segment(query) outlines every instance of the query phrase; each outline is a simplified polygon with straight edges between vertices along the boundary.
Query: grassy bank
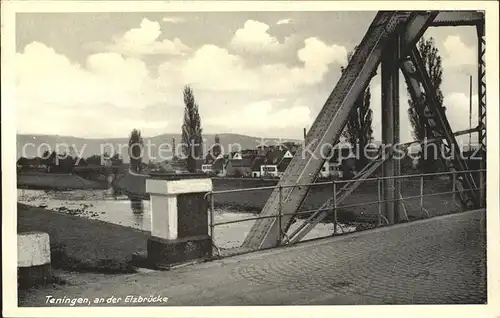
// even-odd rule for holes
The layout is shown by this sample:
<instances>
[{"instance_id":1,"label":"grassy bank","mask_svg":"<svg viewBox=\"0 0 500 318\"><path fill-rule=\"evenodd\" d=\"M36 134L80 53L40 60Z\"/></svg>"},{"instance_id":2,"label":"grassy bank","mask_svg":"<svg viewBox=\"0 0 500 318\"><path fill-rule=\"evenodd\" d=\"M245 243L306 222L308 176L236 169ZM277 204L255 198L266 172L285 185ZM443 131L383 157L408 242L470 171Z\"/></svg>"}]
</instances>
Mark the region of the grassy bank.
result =
<instances>
[{"instance_id":1,"label":"grassy bank","mask_svg":"<svg viewBox=\"0 0 500 318\"><path fill-rule=\"evenodd\" d=\"M107 182L100 182L85 179L73 174L59 174L53 173L31 172L22 172L17 174L17 187L20 188L42 190L63 190L86 189L90 190L93 189L107 189L108 186Z\"/></svg>"},{"instance_id":2,"label":"grassy bank","mask_svg":"<svg viewBox=\"0 0 500 318\"><path fill-rule=\"evenodd\" d=\"M50 237L52 267L61 269L79 271L88 271L106 273L130 273L135 271L131 263L132 253L145 251L149 233L131 228L63 213L32 207L18 203L18 232L33 231L42 231L48 233Z\"/></svg>"}]
</instances>

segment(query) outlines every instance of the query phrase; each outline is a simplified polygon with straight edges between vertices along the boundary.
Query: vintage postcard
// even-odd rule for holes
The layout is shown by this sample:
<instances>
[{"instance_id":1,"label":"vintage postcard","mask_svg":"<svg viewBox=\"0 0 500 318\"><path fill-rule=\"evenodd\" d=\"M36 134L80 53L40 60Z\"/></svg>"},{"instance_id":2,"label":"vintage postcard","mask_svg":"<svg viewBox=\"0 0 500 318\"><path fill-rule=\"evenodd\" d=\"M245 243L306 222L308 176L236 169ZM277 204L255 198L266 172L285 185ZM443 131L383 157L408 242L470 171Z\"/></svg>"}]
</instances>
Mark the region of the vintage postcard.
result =
<instances>
[{"instance_id":1,"label":"vintage postcard","mask_svg":"<svg viewBox=\"0 0 500 318\"><path fill-rule=\"evenodd\" d=\"M4 1L2 5L2 123L3 292L5 316L263 317L372 316L500 316L499 295L498 132L498 3L482 1L458 2L330 1Z\"/></svg>"}]
</instances>

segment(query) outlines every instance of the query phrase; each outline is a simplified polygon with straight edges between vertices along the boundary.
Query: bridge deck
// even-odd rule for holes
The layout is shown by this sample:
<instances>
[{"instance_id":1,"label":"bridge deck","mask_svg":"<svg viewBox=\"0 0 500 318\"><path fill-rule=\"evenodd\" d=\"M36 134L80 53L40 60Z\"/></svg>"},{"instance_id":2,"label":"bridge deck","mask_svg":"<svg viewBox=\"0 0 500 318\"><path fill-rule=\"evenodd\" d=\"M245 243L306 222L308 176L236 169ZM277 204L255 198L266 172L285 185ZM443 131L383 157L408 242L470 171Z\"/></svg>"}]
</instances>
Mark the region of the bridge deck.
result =
<instances>
[{"instance_id":1,"label":"bridge deck","mask_svg":"<svg viewBox=\"0 0 500 318\"><path fill-rule=\"evenodd\" d=\"M156 272L116 276L106 276L94 274L83 274L73 277L74 282L53 290L38 290L31 293L19 306L45 306L45 296L49 294L55 297L71 296L100 297L125 297L129 295L162 295L170 298L167 305L267 305L290 304L354 304L457 303L482 303L486 301L486 232L484 211L471 211L362 232L340 237L324 239L284 248L274 249L176 269L168 272Z\"/></svg>"}]
</instances>

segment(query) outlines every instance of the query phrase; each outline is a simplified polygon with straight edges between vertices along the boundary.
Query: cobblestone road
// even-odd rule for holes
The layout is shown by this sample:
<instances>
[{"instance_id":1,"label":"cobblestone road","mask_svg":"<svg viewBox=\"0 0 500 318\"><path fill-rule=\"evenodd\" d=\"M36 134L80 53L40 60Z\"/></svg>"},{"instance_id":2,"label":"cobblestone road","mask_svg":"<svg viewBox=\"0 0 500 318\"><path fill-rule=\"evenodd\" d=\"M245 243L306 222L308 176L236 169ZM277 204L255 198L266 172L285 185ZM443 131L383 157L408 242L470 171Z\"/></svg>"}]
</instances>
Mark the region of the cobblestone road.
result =
<instances>
[{"instance_id":1,"label":"cobblestone road","mask_svg":"<svg viewBox=\"0 0 500 318\"><path fill-rule=\"evenodd\" d=\"M293 247L264 251L186 267L166 272L155 272L129 275L111 276L80 274L69 285L32 291L19 306L45 306L46 296L63 297L115 297L160 295L170 298L166 305L250 305L309 304L409 304L486 303L486 232L484 211L473 211L363 232L301 244ZM117 305L133 305L121 302Z\"/></svg>"}]
</instances>

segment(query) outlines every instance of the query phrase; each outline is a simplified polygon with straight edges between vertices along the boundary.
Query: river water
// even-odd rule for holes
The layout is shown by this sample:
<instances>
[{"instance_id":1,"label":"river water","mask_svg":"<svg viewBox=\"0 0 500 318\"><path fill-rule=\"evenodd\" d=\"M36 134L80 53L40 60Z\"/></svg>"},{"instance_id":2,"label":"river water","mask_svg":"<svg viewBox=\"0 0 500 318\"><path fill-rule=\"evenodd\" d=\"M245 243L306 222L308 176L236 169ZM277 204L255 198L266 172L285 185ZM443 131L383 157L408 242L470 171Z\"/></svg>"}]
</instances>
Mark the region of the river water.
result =
<instances>
[{"instance_id":1,"label":"river water","mask_svg":"<svg viewBox=\"0 0 500 318\"><path fill-rule=\"evenodd\" d=\"M55 191L33 190L17 189L18 202L25 204L57 211L91 219L94 219L147 231L151 230L151 217L149 201L130 201L127 197L114 196L110 190L87 190ZM216 226L214 230L214 243L220 248L227 248L240 247L255 221L252 220ZM214 213L215 223L244 219L258 216L258 214L231 208L215 208ZM332 223L320 223L302 239L305 240L332 235L334 227ZM301 224L304 220L298 220L289 228L289 233ZM349 232L354 231L354 227L344 226L337 231Z\"/></svg>"}]
</instances>

